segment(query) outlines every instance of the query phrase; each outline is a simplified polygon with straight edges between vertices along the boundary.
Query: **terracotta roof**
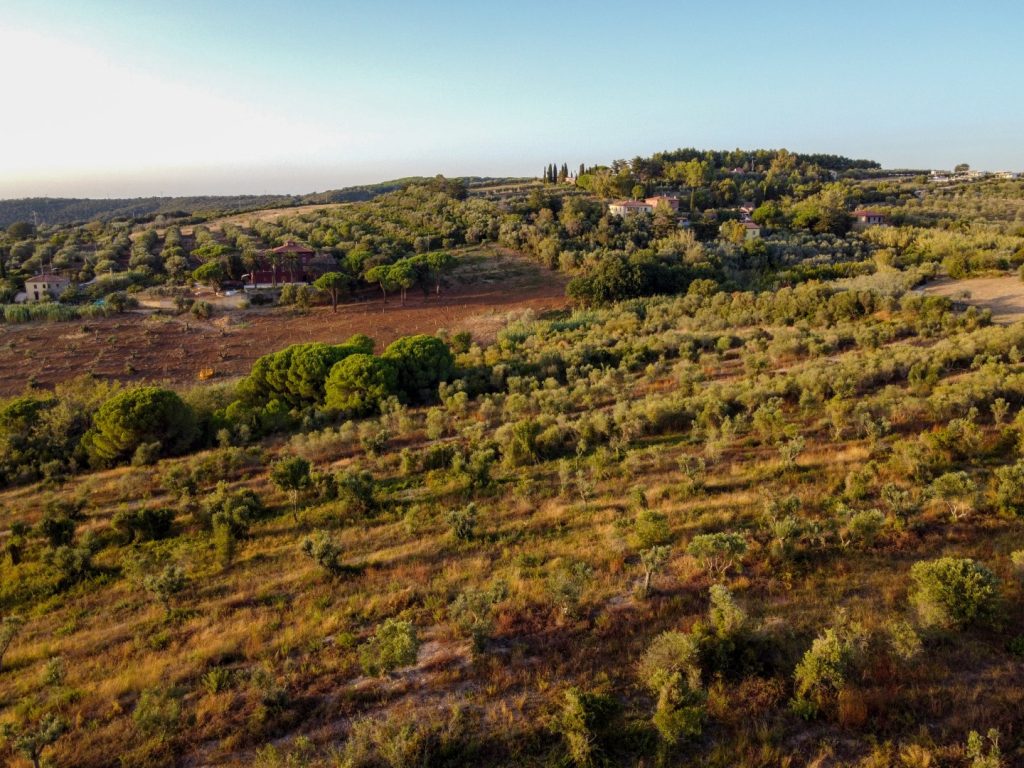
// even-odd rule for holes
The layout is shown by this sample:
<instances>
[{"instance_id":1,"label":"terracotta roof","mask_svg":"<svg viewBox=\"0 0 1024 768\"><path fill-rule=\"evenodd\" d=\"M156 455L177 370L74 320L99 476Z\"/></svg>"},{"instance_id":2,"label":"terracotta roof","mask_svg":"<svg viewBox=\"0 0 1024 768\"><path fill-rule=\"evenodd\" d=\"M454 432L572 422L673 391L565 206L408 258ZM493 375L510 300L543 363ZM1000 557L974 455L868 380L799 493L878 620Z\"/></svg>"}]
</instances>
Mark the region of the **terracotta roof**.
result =
<instances>
[{"instance_id":1,"label":"terracotta roof","mask_svg":"<svg viewBox=\"0 0 1024 768\"><path fill-rule=\"evenodd\" d=\"M627 200L625 201L619 201L609 204L615 206L632 207L650 207L647 203L640 201Z\"/></svg>"},{"instance_id":2,"label":"terracotta roof","mask_svg":"<svg viewBox=\"0 0 1024 768\"><path fill-rule=\"evenodd\" d=\"M884 214L879 212L867 209L859 209L854 211L852 215L856 217L884 217Z\"/></svg>"},{"instance_id":3,"label":"terracotta roof","mask_svg":"<svg viewBox=\"0 0 1024 768\"><path fill-rule=\"evenodd\" d=\"M61 281L63 280L67 282L68 278L56 274L48 273L43 273L27 279L26 282L43 282Z\"/></svg>"},{"instance_id":4,"label":"terracotta roof","mask_svg":"<svg viewBox=\"0 0 1024 768\"><path fill-rule=\"evenodd\" d=\"M315 253L314 249L308 247L289 240L279 247L272 249L272 253L290 253L311 254Z\"/></svg>"},{"instance_id":5,"label":"terracotta roof","mask_svg":"<svg viewBox=\"0 0 1024 768\"><path fill-rule=\"evenodd\" d=\"M760 226L756 223L751 221L742 222L745 228L752 229L760 229Z\"/></svg>"}]
</instances>

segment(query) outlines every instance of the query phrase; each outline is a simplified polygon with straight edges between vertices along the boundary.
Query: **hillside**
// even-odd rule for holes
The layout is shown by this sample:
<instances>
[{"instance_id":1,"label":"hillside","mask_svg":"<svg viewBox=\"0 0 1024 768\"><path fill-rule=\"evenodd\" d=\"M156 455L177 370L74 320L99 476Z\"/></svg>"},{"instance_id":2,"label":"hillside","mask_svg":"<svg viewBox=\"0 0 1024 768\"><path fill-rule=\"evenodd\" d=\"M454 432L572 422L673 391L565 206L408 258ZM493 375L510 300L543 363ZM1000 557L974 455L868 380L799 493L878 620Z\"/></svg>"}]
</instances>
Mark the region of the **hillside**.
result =
<instances>
[{"instance_id":1,"label":"hillside","mask_svg":"<svg viewBox=\"0 0 1024 768\"><path fill-rule=\"evenodd\" d=\"M52 198L48 197L0 200L0 228L16 222L29 222L39 225L62 225L119 219L150 221L159 216L170 218L190 218L258 210L271 207L313 205L371 200L375 196L400 189L411 184L424 183L430 180L420 177L410 177L373 184L354 186L300 195L249 195L227 196L149 197L124 199L108 198L100 199ZM470 184L490 183L492 179L471 178L464 180Z\"/></svg>"},{"instance_id":2,"label":"hillside","mask_svg":"<svg viewBox=\"0 0 1024 768\"><path fill-rule=\"evenodd\" d=\"M1000 275L1002 291L1024 261L1024 182L986 179L941 186L845 158L759 150L735 154L680 150L584 169L575 183L510 181L470 188L438 178L347 205L181 226L17 228L4 236L9 283L48 261L80 277L104 276L37 314L4 310L4 369L33 377L0 406L0 757L19 768L42 758L57 766L622 766L984 768L1024 764L1024 323L960 297L951 282ZM196 274L213 264L221 282L274 245L298 241L330 257L341 299L305 285L276 290L275 304L233 305ZM624 217L609 213L609 200L671 195L679 206ZM886 224L862 227L853 212L869 206Z\"/></svg>"}]
</instances>

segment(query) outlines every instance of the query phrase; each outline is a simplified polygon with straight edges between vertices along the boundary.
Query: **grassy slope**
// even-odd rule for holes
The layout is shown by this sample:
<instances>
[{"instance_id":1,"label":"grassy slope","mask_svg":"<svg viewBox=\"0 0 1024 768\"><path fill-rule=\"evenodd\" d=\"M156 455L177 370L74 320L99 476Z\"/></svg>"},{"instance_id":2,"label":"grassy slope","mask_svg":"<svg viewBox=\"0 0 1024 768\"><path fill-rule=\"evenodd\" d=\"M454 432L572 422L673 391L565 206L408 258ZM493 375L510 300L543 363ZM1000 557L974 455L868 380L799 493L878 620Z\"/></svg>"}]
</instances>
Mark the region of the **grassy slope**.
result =
<instances>
[{"instance_id":1,"label":"grassy slope","mask_svg":"<svg viewBox=\"0 0 1024 768\"><path fill-rule=\"evenodd\" d=\"M269 485L263 465L283 447L272 442L251 462L235 449L209 453L213 474L258 490L280 514L257 526L229 569L220 567L211 543L180 511L176 538L136 548L186 565L194 586L171 621L148 594L116 573L129 550L111 541L96 560L107 573L64 594L34 601L29 627L9 652L0 681L0 707L8 714L44 697L58 703L75 727L53 751L59 765L108 765L112 751L134 755L128 762L154 765L176 753L187 763L249 764L257 747L282 736L308 735L324 760L356 719L377 714L426 722L433 717L459 736L455 762L541 763L557 744L544 726L568 684L610 688L626 706L627 718L641 725L652 703L636 684L634 664L653 636L667 628L687 628L706 611L708 578L685 552L685 541L698 532L745 528L753 541L743 572L730 576L729 585L776 649L757 675L709 684L709 722L702 740L683 747L678 756L710 765L778 765L787 758L848 764L872 752L871 740L917 741L947 759L957 755L967 730L999 727L1012 738L1023 725L1024 673L1003 645L1022 628L1019 590L1011 586L1008 621L999 631L972 630L950 642L934 642L909 669L871 669L826 719L808 725L787 711L792 667L839 604L870 626L906 612L907 571L915 560L947 553L965 553L988 562L1012 586L1007 553L1024 545L1020 524L985 511L951 524L940 506L922 497L923 511L911 529L888 525L874 546L815 546L808 538L792 560L773 562L760 521L765 500L797 494L805 522L827 520L826 500L843 495L846 477L872 459L880 466L871 493L890 480L920 491L890 460L893 442L931 427L926 408L911 405L892 437L877 441L848 435L834 441L823 408L788 408L786 417L809 442L794 468L782 467L777 448L753 433L709 440L695 429L635 439L620 461L605 449L584 465L589 491L584 502L574 479L561 491L557 462L496 471L497 487L480 495L480 537L469 544L454 543L443 513L465 501L460 482L442 470L403 475L397 449L427 446L420 412L381 458L366 457L356 440L336 434L294 440L292 447L326 468L369 467L382 482L383 510L369 519L351 516L336 502L308 504L295 524L283 496ZM154 470L126 468L84 476L57 490L26 488L2 494L6 519L38 520L40 501L54 494L88 497L90 507L81 531L106 532L113 513L126 504L175 504L155 480L171 461ZM382 681L361 675L355 648L382 619L396 614L413 620L425 642L417 665ZM637 486L669 518L675 544L669 565L646 601L633 593L639 578L629 493ZM697 364L706 380L697 389L765 379L775 369L793 376L822 365L806 354L774 351L763 374L748 373L740 356L759 349L754 328L736 329L747 345L720 356L707 352ZM476 658L448 621L446 606L467 586L488 587L498 579L508 584L486 652ZM591 389L592 411L611 413L622 398L638 402L674 391L691 363L654 365ZM365 565L361 573L332 583L298 553L301 539L315 528L329 529L344 548L346 562ZM182 718L162 736L144 732L131 716L141 691L156 688L181 695ZM566 616L552 602L547 578L564 564L581 559L594 570L577 616ZM666 331L624 312L609 314L599 332L609 338L657 339ZM678 467L681 456L708 457L706 489L688 493ZM987 425L984 443L994 452L969 467L980 479L1000 455L997 427ZM23 566L0 568L3 583L33 582L38 548ZM233 671L228 689L211 693L202 676L217 667ZM60 656L68 673L59 685L41 686L47 662ZM855 370L868 350L856 347L833 353L824 369L848 361ZM933 345L931 338L892 341L892 350ZM273 684L287 690L283 707L266 703ZM689 321L676 315L674 332L684 332ZM471 409L461 428L481 422ZM899 398L919 403L901 387ZM569 412L589 409L574 401Z\"/></svg>"}]
</instances>

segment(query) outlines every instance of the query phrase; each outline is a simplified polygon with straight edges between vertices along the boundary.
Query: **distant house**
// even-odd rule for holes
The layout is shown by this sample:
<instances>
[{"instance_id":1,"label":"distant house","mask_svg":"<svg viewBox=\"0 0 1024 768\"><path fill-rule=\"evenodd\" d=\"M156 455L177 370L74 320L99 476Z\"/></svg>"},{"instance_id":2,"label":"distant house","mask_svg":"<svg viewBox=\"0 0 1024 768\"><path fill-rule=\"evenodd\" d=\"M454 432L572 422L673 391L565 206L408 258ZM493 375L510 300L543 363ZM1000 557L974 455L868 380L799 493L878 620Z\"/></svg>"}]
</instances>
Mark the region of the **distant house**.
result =
<instances>
[{"instance_id":1,"label":"distant house","mask_svg":"<svg viewBox=\"0 0 1024 768\"><path fill-rule=\"evenodd\" d=\"M57 299L70 285L70 281L67 277L50 273L44 273L28 278L25 282L25 302L36 302L51 299Z\"/></svg>"},{"instance_id":2,"label":"distant house","mask_svg":"<svg viewBox=\"0 0 1024 768\"><path fill-rule=\"evenodd\" d=\"M610 203L608 207L611 214L620 216L624 218L637 214L653 212L654 206L645 201L622 200Z\"/></svg>"},{"instance_id":3,"label":"distant house","mask_svg":"<svg viewBox=\"0 0 1024 768\"><path fill-rule=\"evenodd\" d=\"M875 226L885 225L885 218L883 214L872 210L862 209L857 209L852 214L854 221L853 226L855 230L860 230Z\"/></svg>"},{"instance_id":4,"label":"distant house","mask_svg":"<svg viewBox=\"0 0 1024 768\"><path fill-rule=\"evenodd\" d=\"M761 237L762 234L761 227L753 221L745 221L742 222L744 229L744 237L745 241L753 240Z\"/></svg>"},{"instance_id":5,"label":"distant house","mask_svg":"<svg viewBox=\"0 0 1024 768\"><path fill-rule=\"evenodd\" d=\"M678 213L680 205L679 198L661 195L657 196L646 198L644 202L653 209L657 208L659 204L665 204L674 212Z\"/></svg>"},{"instance_id":6,"label":"distant house","mask_svg":"<svg viewBox=\"0 0 1024 768\"><path fill-rule=\"evenodd\" d=\"M308 246L289 240L279 247L263 252L259 258L259 262L251 272L243 277L251 286L266 286L287 283L306 283L311 275L310 265L316 256L316 251Z\"/></svg>"}]
</instances>

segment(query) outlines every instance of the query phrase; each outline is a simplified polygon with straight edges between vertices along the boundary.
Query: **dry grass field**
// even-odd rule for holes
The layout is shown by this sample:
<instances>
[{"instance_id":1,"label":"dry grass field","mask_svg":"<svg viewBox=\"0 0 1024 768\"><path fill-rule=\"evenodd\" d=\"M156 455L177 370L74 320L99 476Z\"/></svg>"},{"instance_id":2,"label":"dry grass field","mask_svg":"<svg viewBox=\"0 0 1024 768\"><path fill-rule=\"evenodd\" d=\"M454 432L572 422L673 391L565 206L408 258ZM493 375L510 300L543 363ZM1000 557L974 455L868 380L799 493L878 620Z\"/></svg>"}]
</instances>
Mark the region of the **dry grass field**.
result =
<instances>
[{"instance_id":1,"label":"dry grass field","mask_svg":"<svg viewBox=\"0 0 1024 768\"><path fill-rule=\"evenodd\" d=\"M992 311L994 323L1012 323L1024 318L1024 282L1017 274L991 277L978 277L963 279L942 278L926 285L920 290L927 295L944 296Z\"/></svg>"}]
</instances>

